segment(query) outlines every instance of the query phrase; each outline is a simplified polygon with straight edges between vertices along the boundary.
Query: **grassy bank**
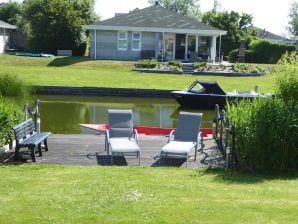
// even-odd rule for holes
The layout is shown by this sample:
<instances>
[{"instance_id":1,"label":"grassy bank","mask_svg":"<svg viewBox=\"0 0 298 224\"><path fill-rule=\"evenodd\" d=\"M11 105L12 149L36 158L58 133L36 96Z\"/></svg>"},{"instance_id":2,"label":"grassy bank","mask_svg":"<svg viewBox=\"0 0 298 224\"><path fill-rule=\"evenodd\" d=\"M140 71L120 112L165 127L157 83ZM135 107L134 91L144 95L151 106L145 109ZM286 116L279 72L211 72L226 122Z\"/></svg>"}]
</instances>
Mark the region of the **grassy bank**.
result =
<instances>
[{"instance_id":1,"label":"grassy bank","mask_svg":"<svg viewBox=\"0 0 298 224\"><path fill-rule=\"evenodd\" d=\"M234 172L226 172L221 170L213 171L202 171L186 169L168 168L110 167L87 167L35 165L25 166L10 166L0 167L0 223L135 223L297 223L298 203L298 178L274 178Z\"/></svg>"},{"instance_id":2,"label":"grassy bank","mask_svg":"<svg viewBox=\"0 0 298 224\"><path fill-rule=\"evenodd\" d=\"M161 89L184 89L196 79L205 80L217 80L224 89L224 90L229 91L234 89L241 90L254 89L254 85L258 85L261 92L274 92L275 75L268 75L261 77L232 77L210 76L177 75L161 74L145 74L131 71L134 62L105 61L101 60L93 61L86 57L57 57L54 59L42 58L19 57L12 55L0 55L0 75L8 74L17 76L34 85L72 86L112 87L121 88L138 88ZM272 67L268 65L267 66L270 70Z\"/></svg>"}]
</instances>

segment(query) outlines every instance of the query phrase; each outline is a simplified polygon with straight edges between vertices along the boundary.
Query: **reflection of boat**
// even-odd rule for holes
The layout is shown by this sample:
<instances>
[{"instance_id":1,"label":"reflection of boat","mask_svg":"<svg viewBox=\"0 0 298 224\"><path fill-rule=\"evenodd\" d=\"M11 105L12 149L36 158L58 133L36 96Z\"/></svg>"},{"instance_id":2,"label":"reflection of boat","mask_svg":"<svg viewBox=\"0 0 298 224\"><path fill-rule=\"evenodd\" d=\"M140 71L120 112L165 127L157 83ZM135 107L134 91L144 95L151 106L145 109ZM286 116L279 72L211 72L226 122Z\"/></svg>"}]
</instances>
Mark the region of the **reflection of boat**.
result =
<instances>
[{"instance_id":1,"label":"reflection of boat","mask_svg":"<svg viewBox=\"0 0 298 224\"><path fill-rule=\"evenodd\" d=\"M225 105L227 101L234 102L243 99L252 99L260 97L265 97L265 95L260 94L253 91L248 91L238 92L235 90L231 92L224 92L221 88L216 81L199 81L197 80L192 83L188 89L179 91L172 91L171 94L180 105L184 107L194 108L201 109L213 109L217 103L221 107Z\"/></svg>"},{"instance_id":2,"label":"reflection of boat","mask_svg":"<svg viewBox=\"0 0 298 224\"><path fill-rule=\"evenodd\" d=\"M133 128L137 130L139 134L152 135L168 135L175 128L161 128L157 127L139 126L133 126L135 127ZM108 124L80 124L79 123L80 127L81 134L102 134L109 128ZM210 128L202 128L200 129L203 135L203 137L206 137L212 135L212 129Z\"/></svg>"}]
</instances>

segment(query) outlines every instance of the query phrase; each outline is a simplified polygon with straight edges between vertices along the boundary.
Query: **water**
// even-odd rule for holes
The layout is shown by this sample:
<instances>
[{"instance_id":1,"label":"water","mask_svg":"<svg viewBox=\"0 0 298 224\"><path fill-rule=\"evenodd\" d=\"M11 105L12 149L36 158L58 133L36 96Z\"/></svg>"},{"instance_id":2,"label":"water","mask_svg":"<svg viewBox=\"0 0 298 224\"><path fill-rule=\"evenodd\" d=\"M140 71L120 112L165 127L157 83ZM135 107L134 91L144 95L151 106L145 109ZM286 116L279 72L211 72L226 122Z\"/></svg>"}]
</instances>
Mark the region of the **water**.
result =
<instances>
[{"instance_id":1,"label":"water","mask_svg":"<svg viewBox=\"0 0 298 224\"><path fill-rule=\"evenodd\" d=\"M160 127L176 127L178 116L180 110L179 105L174 99L139 98L109 97L90 97L68 96L34 96L34 99L27 100L15 99L11 99L21 105L28 101L32 107L36 97L41 100L41 130L46 131L51 131L52 133L69 134L80 133L79 124L82 123L92 123L94 124L107 123L108 119L107 112L108 109L132 109L134 114L134 124L136 125ZM189 110L183 109L183 111L197 111L203 113L203 120L202 127L211 127L214 116L214 111L206 110Z\"/></svg>"}]
</instances>

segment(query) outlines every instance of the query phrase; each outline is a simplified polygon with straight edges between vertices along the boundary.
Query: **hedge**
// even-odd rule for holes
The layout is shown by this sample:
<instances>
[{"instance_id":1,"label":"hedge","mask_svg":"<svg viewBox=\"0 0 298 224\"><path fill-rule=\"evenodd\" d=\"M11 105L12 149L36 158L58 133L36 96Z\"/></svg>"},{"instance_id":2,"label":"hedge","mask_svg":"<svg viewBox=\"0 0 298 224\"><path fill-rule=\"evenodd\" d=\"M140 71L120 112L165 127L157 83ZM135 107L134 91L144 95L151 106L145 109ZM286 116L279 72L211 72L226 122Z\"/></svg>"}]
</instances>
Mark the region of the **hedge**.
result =
<instances>
[{"instance_id":1,"label":"hedge","mask_svg":"<svg viewBox=\"0 0 298 224\"><path fill-rule=\"evenodd\" d=\"M254 52L254 62L257 63L268 63L270 64L277 63L284 53L289 52L296 51L295 46L291 45L274 43L268 41L262 40L253 40L255 41L251 41L248 47L248 48Z\"/></svg>"},{"instance_id":2,"label":"hedge","mask_svg":"<svg viewBox=\"0 0 298 224\"><path fill-rule=\"evenodd\" d=\"M254 40L249 43L248 48L245 52L245 62L256 63L263 63L272 64L277 63L284 53L288 52L292 52L296 50L294 45L292 45L275 43L264 40ZM238 49L231 51L229 54L229 60L230 62L234 62L238 61L238 55L239 49Z\"/></svg>"},{"instance_id":3,"label":"hedge","mask_svg":"<svg viewBox=\"0 0 298 224\"><path fill-rule=\"evenodd\" d=\"M253 63L254 61L254 51L250 50L245 50L245 62L248 63ZM229 53L229 62L234 63L238 61L238 58L239 50L237 49L234 50Z\"/></svg>"}]
</instances>

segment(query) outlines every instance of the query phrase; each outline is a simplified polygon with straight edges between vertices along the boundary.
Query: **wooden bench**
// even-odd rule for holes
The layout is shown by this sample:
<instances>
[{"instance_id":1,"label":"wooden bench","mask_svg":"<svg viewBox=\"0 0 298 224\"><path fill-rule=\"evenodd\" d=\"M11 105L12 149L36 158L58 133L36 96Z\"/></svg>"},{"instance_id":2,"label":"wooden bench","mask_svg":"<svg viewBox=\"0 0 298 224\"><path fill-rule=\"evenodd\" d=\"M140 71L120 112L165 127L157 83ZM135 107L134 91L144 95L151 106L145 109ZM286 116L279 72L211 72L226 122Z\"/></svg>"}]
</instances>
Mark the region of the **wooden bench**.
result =
<instances>
[{"instance_id":1,"label":"wooden bench","mask_svg":"<svg viewBox=\"0 0 298 224\"><path fill-rule=\"evenodd\" d=\"M12 129L14 133L16 142L15 155L15 160L17 159L20 148L24 147L28 147L30 149L32 161L34 162L36 161L35 152L35 148L38 147L39 152L39 156L42 156L42 150L41 143L44 142L45 147L45 151L48 151L47 140L51 133L49 132L43 132L39 133L35 132L33 120L31 118L19 124Z\"/></svg>"}]
</instances>

